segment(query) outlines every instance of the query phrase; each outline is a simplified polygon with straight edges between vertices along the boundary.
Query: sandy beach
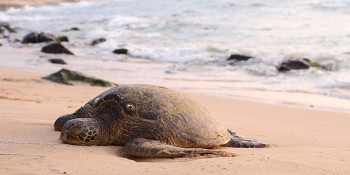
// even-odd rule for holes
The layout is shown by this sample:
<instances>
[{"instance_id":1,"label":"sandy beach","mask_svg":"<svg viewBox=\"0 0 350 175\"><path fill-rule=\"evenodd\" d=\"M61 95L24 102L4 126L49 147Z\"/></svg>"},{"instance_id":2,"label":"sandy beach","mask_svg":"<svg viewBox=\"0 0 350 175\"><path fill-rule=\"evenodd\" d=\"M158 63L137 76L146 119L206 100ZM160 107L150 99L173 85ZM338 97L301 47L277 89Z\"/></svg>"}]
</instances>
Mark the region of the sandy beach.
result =
<instances>
[{"instance_id":1,"label":"sandy beach","mask_svg":"<svg viewBox=\"0 0 350 175\"><path fill-rule=\"evenodd\" d=\"M98 70L93 66L100 64L95 57L82 56L83 50L88 50L91 46L78 47L72 42L63 44L77 54L73 56L45 54L39 51L44 44L30 44L26 45L13 41L9 42L3 38L0 48L0 174L153 174L261 174L265 175L276 174L350 174L350 148L350 114L349 109L350 101L343 98L336 98L322 95L297 92L262 91L249 89L229 89L225 91L212 88L212 84L220 84L219 80L211 82L199 80L189 74L163 73L172 64L126 57L116 61L100 58L105 65L105 70ZM219 123L245 137L260 140L271 145L267 148L256 149L236 148L218 148L238 155L236 157L202 158L183 158L141 159L127 156L123 146L76 146L63 143L59 138L60 132L54 131L54 123L57 118L65 114L71 113L82 106L89 100L109 88L104 87L63 85L40 78L63 68L61 67L76 69L97 77L113 81L118 84L147 83L170 87L185 94L202 105L216 117ZM61 2L70 0L1 0L0 7L53 2ZM46 59L58 57L67 61L68 65L53 65ZM220 82L224 85L231 82Z\"/></svg>"},{"instance_id":2,"label":"sandy beach","mask_svg":"<svg viewBox=\"0 0 350 175\"><path fill-rule=\"evenodd\" d=\"M23 173L36 174L113 174L170 174L282 174L347 174L350 170L348 163L350 159L350 142L348 138L350 131L348 127L350 123L349 113L335 112L267 104L259 102L201 94L184 91L189 96L203 105L216 116L219 121L227 127L246 137L258 139L270 143L272 147L261 149L247 149L221 148L227 151L237 153L238 157L226 158L194 159L185 158L167 159L136 159L125 156L123 147L117 146L75 146L62 143L59 139L59 132L54 131L53 124L56 118L64 114L73 112L91 98L107 89L106 88L94 87L59 85L42 79L42 74L33 73L15 70L0 69L0 126L1 130L0 139L0 174L19 174Z\"/></svg>"}]
</instances>

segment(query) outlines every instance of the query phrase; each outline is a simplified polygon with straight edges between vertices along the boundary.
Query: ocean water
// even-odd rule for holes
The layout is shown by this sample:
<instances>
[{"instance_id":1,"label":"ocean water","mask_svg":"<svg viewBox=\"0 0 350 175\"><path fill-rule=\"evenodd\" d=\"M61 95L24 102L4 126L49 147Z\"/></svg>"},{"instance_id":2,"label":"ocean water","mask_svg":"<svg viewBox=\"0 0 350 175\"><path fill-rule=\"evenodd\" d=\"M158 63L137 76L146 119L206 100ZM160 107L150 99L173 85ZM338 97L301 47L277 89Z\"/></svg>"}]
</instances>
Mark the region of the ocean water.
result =
<instances>
[{"instance_id":1,"label":"ocean water","mask_svg":"<svg viewBox=\"0 0 350 175\"><path fill-rule=\"evenodd\" d=\"M345 99L350 99L350 1L344 0L297 0L291 1L269 0L154 0L143 1L135 0L116 0L105 2L92 2L62 3L54 5L36 6L27 6L21 9L10 9L6 11L0 12L0 21L8 21L14 26L20 28L18 38L31 31L42 31L59 35L67 35L71 40L69 47L74 49L77 55L91 57L98 59L80 65L77 69L93 69L102 71L107 69L113 73L113 64L120 62L146 61L166 65L158 67L159 70L130 68L130 73L141 74L147 71L153 71L160 74L164 77L181 77L182 80L207 82L204 88L213 88L227 90L243 89L248 90L287 92L293 92L322 95ZM326 67L328 70L314 68L283 73L277 71L276 66L283 61L292 58L308 58ZM248 61L231 63L225 60L232 54L243 54L255 57ZM120 56L112 54L113 49L121 47L129 49L130 57ZM107 41L94 47L88 47L90 41L104 36ZM72 27L79 27L81 31L63 31Z\"/></svg>"}]
</instances>

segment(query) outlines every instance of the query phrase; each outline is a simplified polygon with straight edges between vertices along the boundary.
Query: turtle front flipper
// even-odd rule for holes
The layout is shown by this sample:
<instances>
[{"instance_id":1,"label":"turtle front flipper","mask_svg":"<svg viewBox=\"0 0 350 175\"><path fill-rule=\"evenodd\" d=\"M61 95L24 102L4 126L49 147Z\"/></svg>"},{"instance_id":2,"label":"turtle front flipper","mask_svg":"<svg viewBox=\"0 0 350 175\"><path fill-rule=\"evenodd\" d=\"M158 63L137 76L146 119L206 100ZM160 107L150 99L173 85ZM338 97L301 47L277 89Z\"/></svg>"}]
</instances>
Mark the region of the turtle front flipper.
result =
<instances>
[{"instance_id":1,"label":"turtle front flipper","mask_svg":"<svg viewBox=\"0 0 350 175\"><path fill-rule=\"evenodd\" d=\"M245 139L244 137L240 136L228 129L228 131L230 134L230 141L224 145L221 145L227 147L245 148L261 148L269 146L267 143L264 143L260 141L253 139Z\"/></svg>"},{"instance_id":2,"label":"turtle front flipper","mask_svg":"<svg viewBox=\"0 0 350 175\"><path fill-rule=\"evenodd\" d=\"M71 114L67 114L62 116L55 120L54 127L56 131L61 131L65 123L70 120L77 118L92 118L93 108L89 102L82 107Z\"/></svg>"},{"instance_id":3,"label":"turtle front flipper","mask_svg":"<svg viewBox=\"0 0 350 175\"><path fill-rule=\"evenodd\" d=\"M99 121L94 118L78 118L67 121L66 123L65 123L61 132L60 139L65 143L76 145L103 145L102 129Z\"/></svg>"},{"instance_id":4,"label":"turtle front flipper","mask_svg":"<svg viewBox=\"0 0 350 175\"><path fill-rule=\"evenodd\" d=\"M135 157L146 158L162 158L185 157L190 157L200 155L206 155L208 154L213 155L216 157L233 157L236 155L234 154L219 150L215 150L200 148L182 148L173 146L156 140L151 140L142 138L138 138L130 141L125 145L125 149L127 154Z\"/></svg>"}]
</instances>

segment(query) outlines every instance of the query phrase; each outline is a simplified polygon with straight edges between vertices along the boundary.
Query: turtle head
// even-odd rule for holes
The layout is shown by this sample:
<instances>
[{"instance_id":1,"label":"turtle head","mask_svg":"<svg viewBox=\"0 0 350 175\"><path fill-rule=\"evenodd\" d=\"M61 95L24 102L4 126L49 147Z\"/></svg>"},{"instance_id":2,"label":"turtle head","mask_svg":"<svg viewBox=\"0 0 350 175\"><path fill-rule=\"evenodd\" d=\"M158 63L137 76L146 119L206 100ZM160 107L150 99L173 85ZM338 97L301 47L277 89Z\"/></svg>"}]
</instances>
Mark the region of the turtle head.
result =
<instances>
[{"instance_id":1,"label":"turtle head","mask_svg":"<svg viewBox=\"0 0 350 175\"><path fill-rule=\"evenodd\" d=\"M107 113L111 117L113 117L113 120L118 120L122 119L126 117L131 118L137 118L137 116L136 103L131 100L128 98L123 98L119 95L115 93L112 93L100 98L96 98L93 107L95 112L95 116L99 116L104 115L105 118Z\"/></svg>"},{"instance_id":2,"label":"turtle head","mask_svg":"<svg viewBox=\"0 0 350 175\"><path fill-rule=\"evenodd\" d=\"M159 118L157 112L160 108L157 98L154 98L154 95L151 90L154 87L141 91L139 85L134 85L132 86L120 86L96 98L93 103L94 112L93 117L102 121L101 126L107 129L102 129L108 131L109 144L120 145L124 145L133 138L140 137L146 137L150 139L158 135L153 133L155 129L164 126L159 124Z\"/></svg>"},{"instance_id":3,"label":"turtle head","mask_svg":"<svg viewBox=\"0 0 350 175\"><path fill-rule=\"evenodd\" d=\"M76 145L105 145L104 140L103 131L102 133L100 122L94 118L77 118L68 121L64 124L63 129L62 129L60 138L63 142Z\"/></svg>"},{"instance_id":4,"label":"turtle head","mask_svg":"<svg viewBox=\"0 0 350 175\"><path fill-rule=\"evenodd\" d=\"M130 136L131 138L130 130L137 125L139 119L137 110L137 106L132 97L130 98L121 93L113 92L115 93L110 93L103 96L95 99L93 107L94 111L93 117L101 121L101 126L103 129L103 135L108 136L107 144L124 145L128 140Z\"/></svg>"}]
</instances>

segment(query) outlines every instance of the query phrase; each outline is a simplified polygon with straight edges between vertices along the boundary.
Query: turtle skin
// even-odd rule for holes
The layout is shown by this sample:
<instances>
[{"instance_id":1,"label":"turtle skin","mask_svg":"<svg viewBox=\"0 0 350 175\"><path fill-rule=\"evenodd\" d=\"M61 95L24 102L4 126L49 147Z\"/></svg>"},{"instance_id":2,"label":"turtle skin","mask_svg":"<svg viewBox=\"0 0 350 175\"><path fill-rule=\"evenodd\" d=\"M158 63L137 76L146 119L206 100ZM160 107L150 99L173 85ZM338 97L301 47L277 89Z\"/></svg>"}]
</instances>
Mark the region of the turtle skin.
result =
<instances>
[{"instance_id":1,"label":"turtle skin","mask_svg":"<svg viewBox=\"0 0 350 175\"><path fill-rule=\"evenodd\" d=\"M201 155L224 156L235 156L235 154L215 149L211 149L219 146L230 147L260 148L268 146L268 144L255 140L246 139L229 130L218 123L212 115L203 107L190 99L183 94L173 90L164 87L141 84L139 85L123 85L112 88L104 92L91 100L78 110L71 114L64 115L57 119L54 125L56 131L61 131L60 139L65 143L77 145L112 145L125 146L126 153L131 156L148 158L163 157L177 157Z\"/></svg>"}]
</instances>

